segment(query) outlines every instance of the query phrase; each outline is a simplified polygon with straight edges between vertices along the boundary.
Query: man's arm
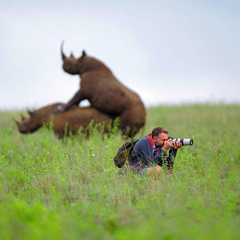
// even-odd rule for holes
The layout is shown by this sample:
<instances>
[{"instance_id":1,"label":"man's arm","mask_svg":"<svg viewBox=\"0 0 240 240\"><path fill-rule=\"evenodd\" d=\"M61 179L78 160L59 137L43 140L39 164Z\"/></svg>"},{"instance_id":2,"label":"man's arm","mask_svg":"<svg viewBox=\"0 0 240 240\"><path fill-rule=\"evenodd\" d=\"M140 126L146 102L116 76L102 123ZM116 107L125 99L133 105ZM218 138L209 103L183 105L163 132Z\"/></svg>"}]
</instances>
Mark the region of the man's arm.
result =
<instances>
[{"instance_id":1,"label":"man's arm","mask_svg":"<svg viewBox=\"0 0 240 240\"><path fill-rule=\"evenodd\" d=\"M182 147L178 144L180 143L175 142L173 147L172 139L170 137L168 140L164 142L164 146L162 148L160 152L155 155L156 157L155 162L159 164L158 165L162 166L163 162L167 163L168 154L167 156L167 152L170 148L169 155L169 156L173 156L174 158L176 157L177 149L177 148Z\"/></svg>"},{"instance_id":2,"label":"man's arm","mask_svg":"<svg viewBox=\"0 0 240 240\"><path fill-rule=\"evenodd\" d=\"M177 149L173 149L173 148L169 150L169 156L173 157L175 160L177 153Z\"/></svg>"},{"instance_id":3,"label":"man's arm","mask_svg":"<svg viewBox=\"0 0 240 240\"><path fill-rule=\"evenodd\" d=\"M155 162L160 166L162 166L162 164L167 157L168 157L166 151L165 152L162 148L153 158L154 162Z\"/></svg>"},{"instance_id":4,"label":"man's arm","mask_svg":"<svg viewBox=\"0 0 240 240\"><path fill-rule=\"evenodd\" d=\"M175 142L174 143L174 144L171 148L169 152L169 156L173 157L175 160L177 153L177 149L182 147L182 143L178 141L177 141Z\"/></svg>"},{"instance_id":5,"label":"man's arm","mask_svg":"<svg viewBox=\"0 0 240 240\"><path fill-rule=\"evenodd\" d=\"M150 144L149 140L146 138L142 138L144 139L140 139L139 141L134 147L135 154L139 157L145 162L148 164L156 162L159 166L162 166L162 160L167 157L167 153L163 150L160 150L157 154L153 156L153 151Z\"/></svg>"}]
</instances>

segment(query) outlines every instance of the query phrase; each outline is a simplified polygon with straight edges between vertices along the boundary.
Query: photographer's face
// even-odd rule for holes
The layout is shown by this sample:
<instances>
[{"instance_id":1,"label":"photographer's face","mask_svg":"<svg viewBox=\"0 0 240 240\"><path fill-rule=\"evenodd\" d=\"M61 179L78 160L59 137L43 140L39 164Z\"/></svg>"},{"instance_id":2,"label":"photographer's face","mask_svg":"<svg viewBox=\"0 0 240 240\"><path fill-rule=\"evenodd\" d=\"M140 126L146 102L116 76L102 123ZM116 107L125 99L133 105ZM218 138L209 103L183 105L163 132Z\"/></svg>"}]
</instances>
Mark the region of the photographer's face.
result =
<instances>
[{"instance_id":1,"label":"photographer's face","mask_svg":"<svg viewBox=\"0 0 240 240\"><path fill-rule=\"evenodd\" d=\"M153 139L154 142L157 147L162 147L164 146L164 142L168 139L168 134L166 133L161 133L157 136L154 136Z\"/></svg>"}]
</instances>

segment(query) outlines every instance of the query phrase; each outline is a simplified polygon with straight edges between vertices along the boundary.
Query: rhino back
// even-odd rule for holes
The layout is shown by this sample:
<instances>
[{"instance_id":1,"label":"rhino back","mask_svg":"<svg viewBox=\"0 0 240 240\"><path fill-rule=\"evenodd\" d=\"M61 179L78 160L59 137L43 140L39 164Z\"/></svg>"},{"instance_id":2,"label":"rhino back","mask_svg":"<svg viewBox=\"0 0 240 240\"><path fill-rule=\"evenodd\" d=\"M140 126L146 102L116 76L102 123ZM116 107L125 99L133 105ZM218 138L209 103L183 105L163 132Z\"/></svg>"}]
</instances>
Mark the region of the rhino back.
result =
<instances>
[{"instance_id":1,"label":"rhino back","mask_svg":"<svg viewBox=\"0 0 240 240\"><path fill-rule=\"evenodd\" d=\"M113 115L119 115L124 109L132 104L142 104L141 100L137 94L125 86L119 81L114 77L114 75L107 72L105 76L102 72L99 76L96 71L92 73L89 73L81 76L81 88L84 94L91 104L95 108L105 113L110 113Z\"/></svg>"},{"instance_id":2,"label":"rhino back","mask_svg":"<svg viewBox=\"0 0 240 240\"><path fill-rule=\"evenodd\" d=\"M78 107L68 111L62 113L55 117L54 122L54 130L59 130L65 129L66 123L75 133L80 127L85 128L88 126L92 119L93 119L95 123L99 123L104 121L108 122L110 118L109 116L103 113L102 113L91 107Z\"/></svg>"}]
</instances>

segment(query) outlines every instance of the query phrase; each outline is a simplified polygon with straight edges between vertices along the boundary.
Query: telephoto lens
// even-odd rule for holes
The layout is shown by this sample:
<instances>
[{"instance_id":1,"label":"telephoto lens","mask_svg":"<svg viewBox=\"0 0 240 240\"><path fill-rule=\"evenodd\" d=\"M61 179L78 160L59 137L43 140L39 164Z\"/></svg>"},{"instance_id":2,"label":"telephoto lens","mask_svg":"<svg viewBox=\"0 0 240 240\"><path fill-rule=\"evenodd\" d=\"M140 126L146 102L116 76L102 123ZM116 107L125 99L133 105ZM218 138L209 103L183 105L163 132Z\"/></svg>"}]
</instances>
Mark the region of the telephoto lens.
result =
<instances>
[{"instance_id":1,"label":"telephoto lens","mask_svg":"<svg viewBox=\"0 0 240 240\"><path fill-rule=\"evenodd\" d=\"M179 141L177 142L181 142L183 146L189 145L192 146L193 144L193 139L179 138L175 138L177 139L172 139L172 141L173 143Z\"/></svg>"}]
</instances>

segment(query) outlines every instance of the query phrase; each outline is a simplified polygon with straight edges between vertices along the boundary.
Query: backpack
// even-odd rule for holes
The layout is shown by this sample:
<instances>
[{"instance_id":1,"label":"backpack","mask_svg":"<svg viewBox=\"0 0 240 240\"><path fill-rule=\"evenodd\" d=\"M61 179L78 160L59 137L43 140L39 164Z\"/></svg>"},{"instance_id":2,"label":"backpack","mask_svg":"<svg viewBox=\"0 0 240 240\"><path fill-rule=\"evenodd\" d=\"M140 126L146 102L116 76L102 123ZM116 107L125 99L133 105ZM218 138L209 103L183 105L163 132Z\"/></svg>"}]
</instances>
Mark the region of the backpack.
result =
<instances>
[{"instance_id":1,"label":"backpack","mask_svg":"<svg viewBox=\"0 0 240 240\"><path fill-rule=\"evenodd\" d=\"M138 141L139 139L138 140L127 142L120 147L115 157L114 158L114 162L117 167L122 168L126 162L128 162L131 158L130 153L133 148Z\"/></svg>"}]
</instances>

